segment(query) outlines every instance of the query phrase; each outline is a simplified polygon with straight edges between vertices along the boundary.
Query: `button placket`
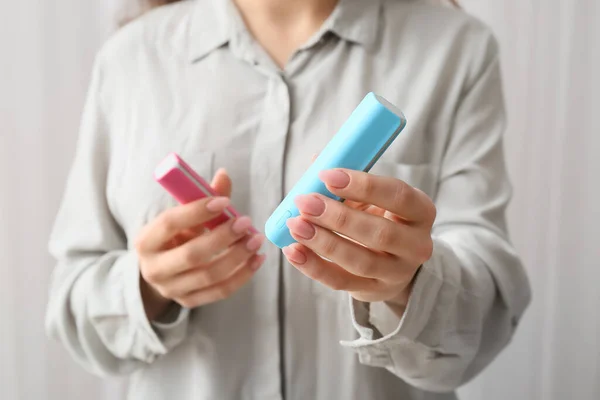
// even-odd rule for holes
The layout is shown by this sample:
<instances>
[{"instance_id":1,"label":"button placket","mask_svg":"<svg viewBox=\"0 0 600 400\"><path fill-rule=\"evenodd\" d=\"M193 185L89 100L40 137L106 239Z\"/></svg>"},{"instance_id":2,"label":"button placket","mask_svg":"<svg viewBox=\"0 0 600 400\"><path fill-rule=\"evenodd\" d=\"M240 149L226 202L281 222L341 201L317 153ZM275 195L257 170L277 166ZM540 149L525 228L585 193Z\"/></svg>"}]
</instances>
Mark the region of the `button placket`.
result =
<instances>
[{"instance_id":1,"label":"button placket","mask_svg":"<svg viewBox=\"0 0 600 400\"><path fill-rule=\"evenodd\" d=\"M260 185L264 194L268 194L260 205L262 209L268 209L268 214L277 207L283 196L283 177L285 166L285 152L290 124L290 97L287 84L280 74L272 74L269 78L269 87L265 101L263 121L257 135L252 163L253 168L259 178L259 182L254 182ZM265 222L269 215L265 215Z\"/></svg>"},{"instance_id":2,"label":"button placket","mask_svg":"<svg viewBox=\"0 0 600 400\"><path fill-rule=\"evenodd\" d=\"M263 102L261 121L257 129L254 142L249 150L250 156L249 209L256 227L261 231L269 216L282 199L285 151L290 123L290 97L287 84L276 67L259 50L246 32L240 31L234 36L230 44L230 48L235 57L247 64L248 68L263 75L266 92ZM277 330L278 317L280 313L279 293L280 289L281 253L277 247L268 243L264 247L263 252L267 258L264 267L259 270L254 280L255 288L257 320L263 320L263 340L259 342L255 352L263 355L262 361L264 368L253 371L248 387L250 391L255 390L250 382L270 382L269 387L263 387L262 398L279 399L284 398L285 380L279 386L275 377L280 370L283 354L273 345L282 339L281 332ZM277 390L277 395L272 390Z\"/></svg>"},{"instance_id":3,"label":"button placket","mask_svg":"<svg viewBox=\"0 0 600 400\"><path fill-rule=\"evenodd\" d=\"M285 152L290 123L290 98L287 84L281 76L273 71L268 71L263 66L254 67L268 75L267 83L268 87L264 102L262 121L258 130L252 151L251 166L251 188L252 194L251 211L256 224L261 230L271 213L277 206L282 199ZM267 244L264 249L267 259L265 267L260 270L257 277L261 282L260 307L265 310L265 314L276 321L281 311L280 285L281 261L281 254L279 249L271 244ZM276 351L271 340L266 351L272 354ZM283 361L284 354L279 352L279 368ZM281 392L286 390L285 380L282 383ZM285 340L279 330L278 340ZM284 348L286 344L280 343L280 348Z\"/></svg>"}]
</instances>

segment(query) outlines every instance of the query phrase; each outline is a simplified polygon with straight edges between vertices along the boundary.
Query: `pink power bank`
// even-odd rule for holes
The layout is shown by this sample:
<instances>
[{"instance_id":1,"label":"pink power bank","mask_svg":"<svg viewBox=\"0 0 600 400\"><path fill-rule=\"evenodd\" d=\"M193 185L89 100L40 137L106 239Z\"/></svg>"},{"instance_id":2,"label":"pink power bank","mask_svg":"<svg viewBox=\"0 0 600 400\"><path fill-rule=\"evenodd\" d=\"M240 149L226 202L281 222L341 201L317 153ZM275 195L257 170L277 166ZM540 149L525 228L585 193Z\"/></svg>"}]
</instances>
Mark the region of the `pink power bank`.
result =
<instances>
[{"instance_id":1,"label":"pink power bank","mask_svg":"<svg viewBox=\"0 0 600 400\"><path fill-rule=\"evenodd\" d=\"M158 165L154 173L155 180L160 184L181 204L186 204L207 197L212 197L219 196L210 185L200 176L179 156L175 153L171 153L162 161ZM239 213L231 206L228 206L223 213L204 225L211 230L230 219L239 217ZM258 233L255 229L251 227L251 233Z\"/></svg>"}]
</instances>

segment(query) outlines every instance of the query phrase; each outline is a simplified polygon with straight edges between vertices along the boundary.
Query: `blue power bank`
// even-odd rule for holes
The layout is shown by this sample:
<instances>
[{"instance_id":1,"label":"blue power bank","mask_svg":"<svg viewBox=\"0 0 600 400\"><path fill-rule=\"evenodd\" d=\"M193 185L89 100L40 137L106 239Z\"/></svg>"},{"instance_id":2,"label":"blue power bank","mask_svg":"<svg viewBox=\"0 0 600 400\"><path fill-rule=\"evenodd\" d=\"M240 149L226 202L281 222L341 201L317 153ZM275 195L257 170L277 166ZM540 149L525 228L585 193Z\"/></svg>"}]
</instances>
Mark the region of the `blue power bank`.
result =
<instances>
[{"instance_id":1,"label":"blue power bank","mask_svg":"<svg viewBox=\"0 0 600 400\"><path fill-rule=\"evenodd\" d=\"M342 201L339 197L332 194L318 177L319 171L337 168L343 168L368 172L407 124L402 112L385 99L370 92L361 102L336 134L268 219L265 226L266 237L279 248L287 247L295 242L285 222L290 218L299 216L299 211L294 203L294 198L301 194L319 193L335 200Z\"/></svg>"}]
</instances>

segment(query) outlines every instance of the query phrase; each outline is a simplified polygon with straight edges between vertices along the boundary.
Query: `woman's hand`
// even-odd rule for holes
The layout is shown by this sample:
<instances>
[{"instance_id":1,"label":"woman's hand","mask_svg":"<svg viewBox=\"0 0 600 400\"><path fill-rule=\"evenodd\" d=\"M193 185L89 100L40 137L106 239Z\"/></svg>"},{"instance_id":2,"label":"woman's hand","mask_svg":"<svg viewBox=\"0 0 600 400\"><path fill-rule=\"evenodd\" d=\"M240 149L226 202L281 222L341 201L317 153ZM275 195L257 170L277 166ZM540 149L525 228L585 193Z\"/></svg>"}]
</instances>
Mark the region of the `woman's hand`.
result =
<instances>
[{"instance_id":1,"label":"woman's hand","mask_svg":"<svg viewBox=\"0 0 600 400\"><path fill-rule=\"evenodd\" d=\"M218 216L229 204L230 181L225 172L219 171L212 184L223 197L208 198L166 210L144 228L138 238L136 248L140 261L140 269L142 278L141 291L147 315L151 321L162 315L173 301L187 308L191 308L225 299L248 282L264 261L264 255L256 255L264 240L263 235L249 235L248 231L252 224L248 216L229 221L204 234L203 224Z\"/></svg>"},{"instance_id":2,"label":"woman's hand","mask_svg":"<svg viewBox=\"0 0 600 400\"><path fill-rule=\"evenodd\" d=\"M301 213L299 217L287 221L292 235L298 242L283 250L289 262L309 277L335 290L346 290L357 300L368 302L386 301L398 315L402 314L410 296L411 284L420 266L431 257L433 249L431 231L436 215L435 206L425 193L395 178L383 177L350 170L339 169L321 172L320 177L332 193L347 200L342 203L318 194L298 196L295 201Z\"/></svg>"}]
</instances>

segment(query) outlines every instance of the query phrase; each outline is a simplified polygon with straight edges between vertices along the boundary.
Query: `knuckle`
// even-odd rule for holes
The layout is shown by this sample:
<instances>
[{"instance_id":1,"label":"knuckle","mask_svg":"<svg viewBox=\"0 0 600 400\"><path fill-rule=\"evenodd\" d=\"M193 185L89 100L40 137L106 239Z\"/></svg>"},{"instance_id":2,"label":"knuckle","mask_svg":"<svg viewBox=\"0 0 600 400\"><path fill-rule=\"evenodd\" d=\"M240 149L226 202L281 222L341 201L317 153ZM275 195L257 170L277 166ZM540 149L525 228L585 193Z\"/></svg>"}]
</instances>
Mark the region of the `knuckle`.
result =
<instances>
[{"instance_id":1,"label":"knuckle","mask_svg":"<svg viewBox=\"0 0 600 400\"><path fill-rule=\"evenodd\" d=\"M343 230L347 227L349 218L349 212L347 208L342 206L336 216L335 225L335 229L338 230L342 231Z\"/></svg>"},{"instance_id":2,"label":"knuckle","mask_svg":"<svg viewBox=\"0 0 600 400\"><path fill-rule=\"evenodd\" d=\"M371 176L367 175L362 178L360 182L361 193L363 197L368 199L368 198L372 197L375 191L375 183Z\"/></svg>"},{"instance_id":3,"label":"knuckle","mask_svg":"<svg viewBox=\"0 0 600 400\"><path fill-rule=\"evenodd\" d=\"M309 275L311 279L312 279L319 282L323 282L325 277L325 273L323 269L319 268L314 268L311 266L307 267L309 268L305 268L307 272L307 275Z\"/></svg>"},{"instance_id":4,"label":"knuckle","mask_svg":"<svg viewBox=\"0 0 600 400\"><path fill-rule=\"evenodd\" d=\"M182 307L190 309L196 307L197 305L195 299L194 299L191 297L188 297L177 300L179 301L176 302L182 306Z\"/></svg>"},{"instance_id":5,"label":"knuckle","mask_svg":"<svg viewBox=\"0 0 600 400\"><path fill-rule=\"evenodd\" d=\"M222 300L226 299L232 294L233 290L233 288L231 284L226 284L228 285L224 285L217 290L216 295L216 296L218 300Z\"/></svg>"},{"instance_id":6,"label":"knuckle","mask_svg":"<svg viewBox=\"0 0 600 400\"><path fill-rule=\"evenodd\" d=\"M424 192L418 188L412 188L416 194L418 199L419 199L423 209L424 218L424 222L429 223L433 225L437 217L437 209L434 203L428 195Z\"/></svg>"},{"instance_id":7,"label":"knuckle","mask_svg":"<svg viewBox=\"0 0 600 400\"><path fill-rule=\"evenodd\" d=\"M359 276L371 276L375 267L374 264L373 260L369 259L359 259L357 263L355 268L356 272Z\"/></svg>"},{"instance_id":8,"label":"knuckle","mask_svg":"<svg viewBox=\"0 0 600 400\"><path fill-rule=\"evenodd\" d=\"M231 235L230 230L224 233L223 229L219 229L209 233L204 237L206 249L214 249L211 251L215 251L222 247L222 243L225 241L228 236L226 235Z\"/></svg>"},{"instance_id":9,"label":"knuckle","mask_svg":"<svg viewBox=\"0 0 600 400\"><path fill-rule=\"evenodd\" d=\"M437 209L433 202L429 202L429 204L427 214L428 218L428 222L432 224L434 223L437 217Z\"/></svg>"},{"instance_id":10,"label":"knuckle","mask_svg":"<svg viewBox=\"0 0 600 400\"><path fill-rule=\"evenodd\" d=\"M140 272L144 280L150 283L155 283L159 281L161 276L160 272L157 268L153 268L142 262L140 266Z\"/></svg>"},{"instance_id":11,"label":"knuckle","mask_svg":"<svg viewBox=\"0 0 600 400\"><path fill-rule=\"evenodd\" d=\"M331 255L335 253L337 249L337 241L335 236L333 235L328 235L328 237L324 238L322 248L323 253L326 255Z\"/></svg>"},{"instance_id":12,"label":"knuckle","mask_svg":"<svg viewBox=\"0 0 600 400\"><path fill-rule=\"evenodd\" d=\"M160 226L163 231L168 233L173 232L176 230L176 222L174 217L169 213L163 213L160 218L159 223Z\"/></svg>"},{"instance_id":13,"label":"knuckle","mask_svg":"<svg viewBox=\"0 0 600 400\"><path fill-rule=\"evenodd\" d=\"M425 241L421 247L419 254L420 258L420 263L426 262L427 261L432 257L434 248L433 247L433 243L431 239L430 239L426 241Z\"/></svg>"},{"instance_id":14,"label":"knuckle","mask_svg":"<svg viewBox=\"0 0 600 400\"><path fill-rule=\"evenodd\" d=\"M309 261L303 266L303 270L304 274L308 276L311 279L315 281L323 282L323 280L326 275L326 271L324 268L320 268L316 265L314 261Z\"/></svg>"},{"instance_id":15,"label":"knuckle","mask_svg":"<svg viewBox=\"0 0 600 400\"><path fill-rule=\"evenodd\" d=\"M397 180L395 184L395 188L392 203L395 207L400 207L405 203L407 194L410 189L408 185L404 182L399 180Z\"/></svg>"},{"instance_id":16,"label":"knuckle","mask_svg":"<svg viewBox=\"0 0 600 400\"><path fill-rule=\"evenodd\" d=\"M197 253L193 248L188 246L189 247L184 247L182 250L182 255L181 255L183 263L187 266L193 266L198 263L199 259L199 255Z\"/></svg>"},{"instance_id":17,"label":"knuckle","mask_svg":"<svg viewBox=\"0 0 600 400\"><path fill-rule=\"evenodd\" d=\"M391 224L386 223L382 223L376 230L374 234L374 239L376 244L381 248L388 248L392 246L395 238L395 234Z\"/></svg>"},{"instance_id":18,"label":"knuckle","mask_svg":"<svg viewBox=\"0 0 600 400\"><path fill-rule=\"evenodd\" d=\"M199 273L196 278L196 284L198 288L204 288L210 286L218 281L217 277L215 272L211 270L207 270Z\"/></svg>"},{"instance_id":19,"label":"knuckle","mask_svg":"<svg viewBox=\"0 0 600 400\"><path fill-rule=\"evenodd\" d=\"M175 297L175 294L172 288L163 286L156 286L156 289L161 296L168 299L171 299Z\"/></svg>"},{"instance_id":20,"label":"knuckle","mask_svg":"<svg viewBox=\"0 0 600 400\"><path fill-rule=\"evenodd\" d=\"M237 266L242 264L248 261L250 258L254 256L254 253L252 253L246 248L245 244L241 244L239 248L236 248L234 252L231 255L229 260L229 264L233 266Z\"/></svg>"}]
</instances>

